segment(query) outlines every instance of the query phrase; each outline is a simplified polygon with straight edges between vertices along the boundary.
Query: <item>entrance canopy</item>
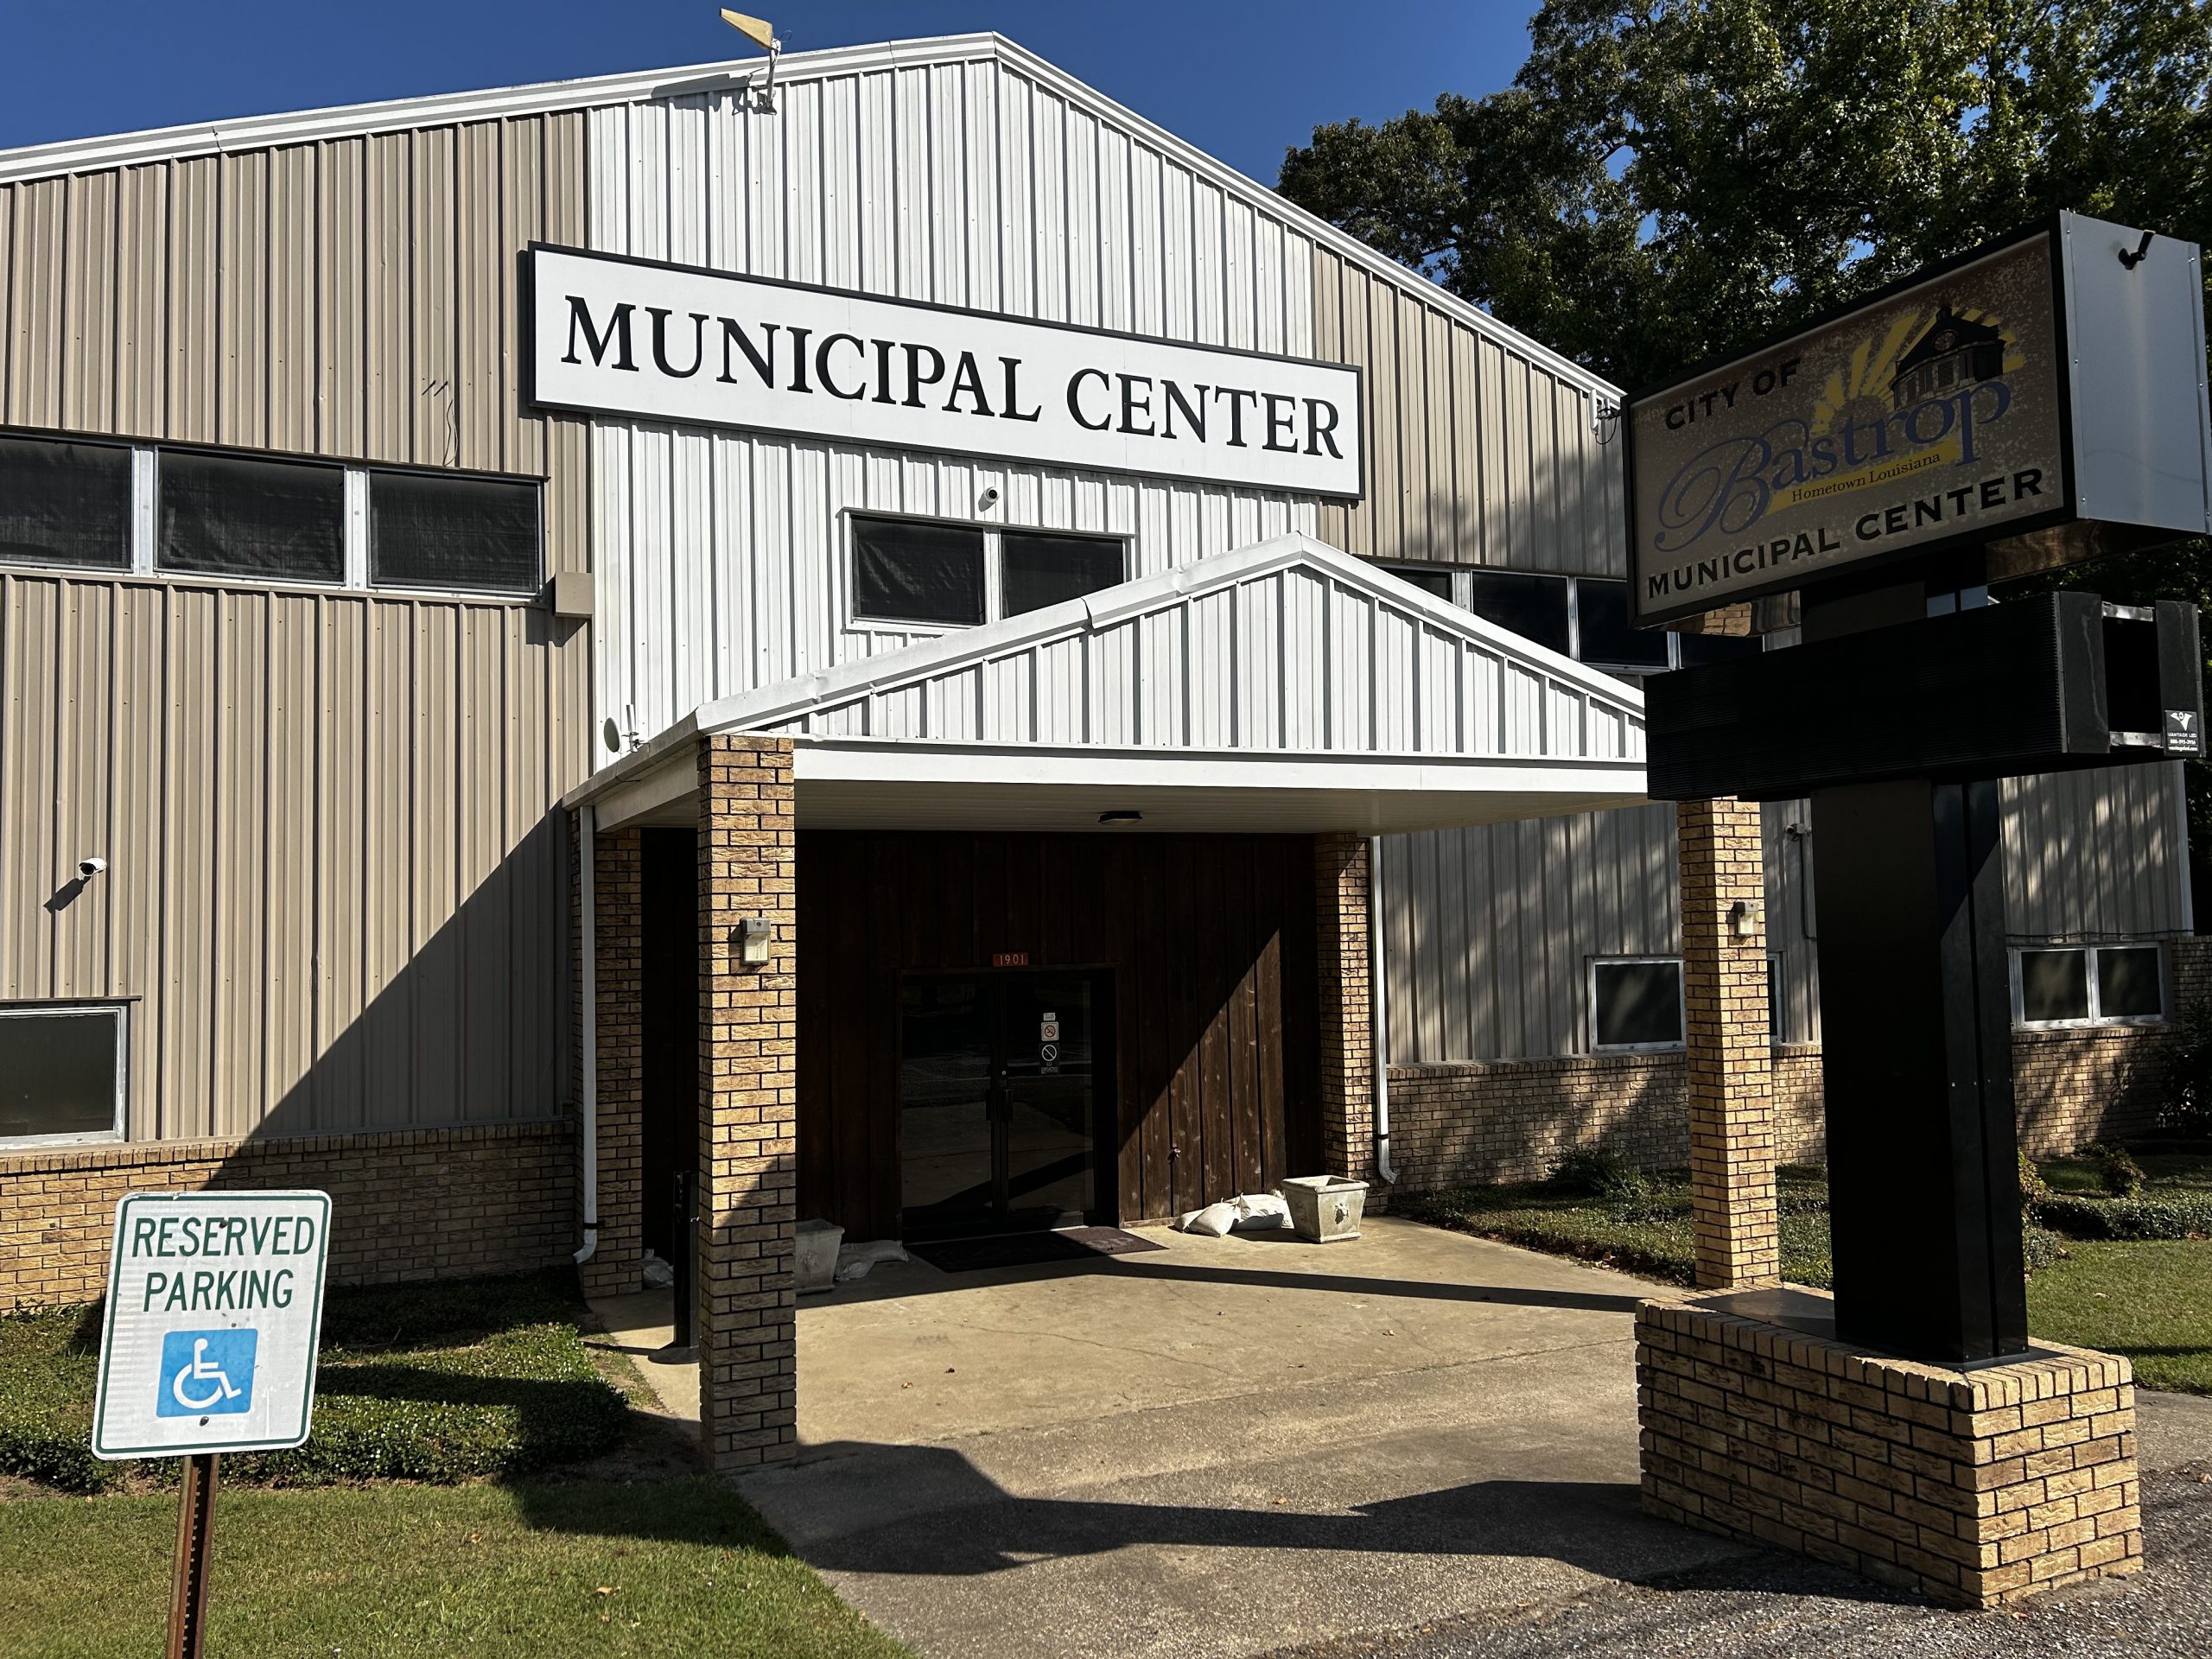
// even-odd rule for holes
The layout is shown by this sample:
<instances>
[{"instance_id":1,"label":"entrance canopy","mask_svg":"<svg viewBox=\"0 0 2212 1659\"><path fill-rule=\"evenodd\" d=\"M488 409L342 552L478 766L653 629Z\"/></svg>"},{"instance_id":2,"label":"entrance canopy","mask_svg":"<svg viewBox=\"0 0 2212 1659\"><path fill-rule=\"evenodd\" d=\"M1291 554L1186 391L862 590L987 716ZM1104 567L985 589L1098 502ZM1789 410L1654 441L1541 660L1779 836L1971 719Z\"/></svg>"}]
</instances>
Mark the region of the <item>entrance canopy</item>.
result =
<instances>
[{"instance_id":1,"label":"entrance canopy","mask_svg":"<svg viewBox=\"0 0 2212 1659\"><path fill-rule=\"evenodd\" d=\"M1092 829L1109 812L1135 831L1401 832L1632 805L1644 799L1643 700L1637 689L1528 640L1306 536L1294 533L1048 607L702 705L572 791L564 805L596 804L601 825L693 823L697 808L696 737L723 731L791 737L800 828L1052 830Z\"/></svg>"}]
</instances>

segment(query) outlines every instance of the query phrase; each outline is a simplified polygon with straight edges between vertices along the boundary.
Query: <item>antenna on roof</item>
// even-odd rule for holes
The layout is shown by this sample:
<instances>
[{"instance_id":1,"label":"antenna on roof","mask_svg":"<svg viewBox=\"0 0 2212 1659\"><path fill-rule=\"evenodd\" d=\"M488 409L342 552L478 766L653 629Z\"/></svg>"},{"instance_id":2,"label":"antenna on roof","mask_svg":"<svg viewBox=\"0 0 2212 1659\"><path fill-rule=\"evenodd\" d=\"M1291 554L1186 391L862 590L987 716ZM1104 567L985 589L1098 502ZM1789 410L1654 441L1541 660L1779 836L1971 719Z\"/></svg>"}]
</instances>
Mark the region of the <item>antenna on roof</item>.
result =
<instances>
[{"instance_id":1,"label":"antenna on roof","mask_svg":"<svg viewBox=\"0 0 2212 1659\"><path fill-rule=\"evenodd\" d=\"M773 84L777 60L783 45L766 20L725 9L721 11L721 20L769 54L768 73L762 83L753 89L753 107L764 112L774 110Z\"/></svg>"}]
</instances>

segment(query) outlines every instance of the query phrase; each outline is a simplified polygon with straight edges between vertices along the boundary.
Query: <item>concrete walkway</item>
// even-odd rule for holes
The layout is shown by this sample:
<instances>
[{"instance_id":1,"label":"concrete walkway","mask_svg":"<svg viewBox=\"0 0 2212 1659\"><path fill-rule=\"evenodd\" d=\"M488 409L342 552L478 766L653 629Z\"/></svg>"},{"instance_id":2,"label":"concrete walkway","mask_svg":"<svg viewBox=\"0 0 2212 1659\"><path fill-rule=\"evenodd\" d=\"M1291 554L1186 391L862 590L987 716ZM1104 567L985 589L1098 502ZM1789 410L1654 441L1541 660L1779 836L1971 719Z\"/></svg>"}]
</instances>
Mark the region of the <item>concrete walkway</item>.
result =
<instances>
[{"instance_id":1,"label":"concrete walkway","mask_svg":"<svg viewBox=\"0 0 2212 1659\"><path fill-rule=\"evenodd\" d=\"M1644 1287L1632 1277L1382 1217L1357 1242L1319 1248L1264 1237L1210 1240L1147 1230L1164 1249L1084 1265L946 1274L919 1262L886 1267L799 1309L800 1459L743 1479L743 1492L842 1595L931 1659L1223 1659L1322 1646L1331 1654L1844 1651L1835 1637L1885 1598L1842 1574L1821 1575L1799 1624L1772 1596L1798 1567L1788 1559L1660 1523L1639 1514L1630 1313ZM665 1294L599 1304L613 1343L631 1352L675 1418L697 1417L696 1370L653 1358L668 1338ZM2141 1452L2145 1475L2212 1456L2212 1402L2143 1395ZM1809 1647L1735 1646L1729 1625L1796 1630ZM1688 1606L1702 1595L1717 1646L1657 1609Z\"/></svg>"},{"instance_id":2,"label":"concrete walkway","mask_svg":"<svg viewBox=\"0 0 2212 1659\"><path fill-rule=\"evenodd\" d=\"M1638 1515L1630 1313L1641 1286L1626 1277L1398 1221L1376 1219L1357 1242L1319 1247L1263 1237L1211 1240L1147 1232L1166 1248L1073 1272L1045 1268L947 1275L920 1263L886 1268L800 1312L801 1460L745 1479L744 1492L840 1592L927 1656L1237 1656L1575 1597L1602 1583L1708 1566L1744 1552Z\"/></svg>"}]
</instances>

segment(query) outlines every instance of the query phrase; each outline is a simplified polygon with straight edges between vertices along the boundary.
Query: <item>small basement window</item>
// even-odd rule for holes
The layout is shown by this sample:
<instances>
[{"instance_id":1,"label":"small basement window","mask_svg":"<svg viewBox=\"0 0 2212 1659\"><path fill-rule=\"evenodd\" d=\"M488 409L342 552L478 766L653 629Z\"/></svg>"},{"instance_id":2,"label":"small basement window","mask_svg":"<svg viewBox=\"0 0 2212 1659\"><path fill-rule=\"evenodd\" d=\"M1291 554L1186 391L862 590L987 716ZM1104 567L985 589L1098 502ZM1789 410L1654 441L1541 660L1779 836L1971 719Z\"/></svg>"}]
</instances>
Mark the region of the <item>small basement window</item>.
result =
<instances>
[{"instance_id":1,"label":"small basement window","mask_svg":"<svg viewBox=\"0 0 2212 1659\"><path fill-rule=\"evenodd\" d=\"M1593 1047L1600 1052L1646 1051L1681 1047L1685 1031L1681 960L1672 957L1592 960L1590 968L1590 998Z\"/></svg>"},{"instance_id":2,"label":"small basement window","mask_svg":"<svg viewBox=\"0 0 2212 1659\"><path fill-rule=\"evenodd\" d=\"M345 471L340 466L165 449L159 454L159 564L164 570L240 576L269 581L337 583L345 579Z\"/></svg>"},{"instance_id":3,"label":"small basement window","mask_svg":"<svg viewBox=\"0 0 2212 1659\"><path fill-rule=\"evenodd\" d=\"M1128 579L1128 543L1116 537L855 514L850 517L852 616L855 623L944 628L970 626L1043 608L1118 585Z\"/></svg>"},{"instance_id":4,"label":"small basement window","mask_svg":"<svg viewBox=\"0 0 2212 1659\"><path fill-rule=\"evenodd\" d=\"M2165 1018L2160 946L2154 943L2110 945L2022 948L2012 952L2014 1023L2027 1027L2060 1027L2110 1024L2158 1023Z\"/></svg>"},{"instance_id":5,"label":"small basement window","mask_svg":"<svg viewBox=\"0 0 2212 1659\"><path fill-rule=\"evenodd\" d=\"M120 1138L124 1128L126 1010L119 1004L35 1003L0 1006L0 1146Z\"/></svg>"},{"instance_id":6,"label":"small basement window","mask_svg":"<svg viewBox=\"0 0 2212 1659\"><path fill-rule=\"evenodd\" d=\"M0 559L82 568L128 569L131 562L132 452L125 446L7 436L0 438Z\"/></svg>"},{"instance_id":7,"label":"small basement window","mask_svg":"<svg viewBox=\"0 0 2212 1659\"><path fill-rule=\"evenodd\" d=\"M536 483L464 475L377 470L369 474L370 581L378 586L528 594L540 586L540 488Z\"/></svg>"}]
</instances>

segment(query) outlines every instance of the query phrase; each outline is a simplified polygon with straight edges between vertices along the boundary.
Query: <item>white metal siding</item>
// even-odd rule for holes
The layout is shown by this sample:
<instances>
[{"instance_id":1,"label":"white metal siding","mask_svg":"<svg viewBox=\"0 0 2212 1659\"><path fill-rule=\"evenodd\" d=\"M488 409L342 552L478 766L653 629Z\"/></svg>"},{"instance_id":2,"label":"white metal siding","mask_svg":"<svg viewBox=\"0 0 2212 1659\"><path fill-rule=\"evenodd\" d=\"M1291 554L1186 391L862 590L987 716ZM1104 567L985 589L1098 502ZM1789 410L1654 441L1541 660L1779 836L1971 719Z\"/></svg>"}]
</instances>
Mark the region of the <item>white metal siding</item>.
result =
<instances>
[{"instance_id":1,"label":"white metal siding","mask_svg":"<svg viewBox=\"0 0 2212 1659\"><path fill-rule=\"evenodd\" d=\"M782 86L773 117L751 112L727 94L602 109L590 114L590 245L594 249L1208 344L1303 353L1312 349L1312 243L1138 139L996 61L875 70ZM842 514L851 508L1129 536L1135 577L1318 523L1310 499L601 420L593 440L601 594L598 671L602 703L650 734L705 702L908 645L928 633L849 626ZM1039 714L1047 728L1065 728L1077 709L1061 705ZM1081 689L1065 679L1041 689L1047 698ZM988 513L976 505L989 488L1001 497Z\"/></svg>"}]
</instances>

